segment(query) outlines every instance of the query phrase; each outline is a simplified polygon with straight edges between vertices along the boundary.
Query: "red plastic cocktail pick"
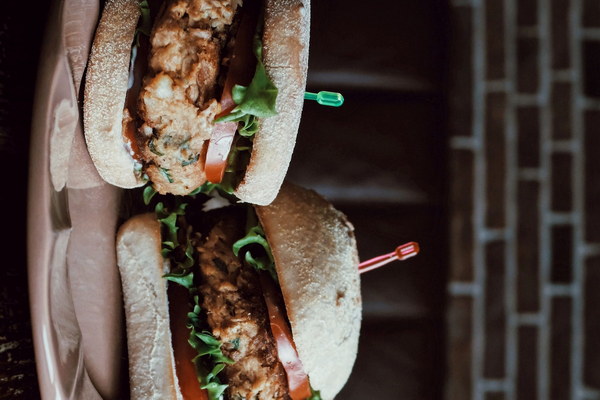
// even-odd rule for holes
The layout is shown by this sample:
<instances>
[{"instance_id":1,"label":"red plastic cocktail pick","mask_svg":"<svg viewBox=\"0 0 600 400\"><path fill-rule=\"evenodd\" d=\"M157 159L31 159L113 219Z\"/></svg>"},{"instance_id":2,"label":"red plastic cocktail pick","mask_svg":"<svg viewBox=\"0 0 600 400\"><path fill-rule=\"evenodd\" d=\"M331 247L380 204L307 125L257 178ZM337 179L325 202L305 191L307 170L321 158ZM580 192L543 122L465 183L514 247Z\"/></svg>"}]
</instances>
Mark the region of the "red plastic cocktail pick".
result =
<instances>
[{"instance_id":1,"label":"red plastic cocktail pick","mask_svg":"<svg viewBox=\"0 0 600 400\"><path fill-rule=\"evenodd\" d=\"M396 260L402 261L412 257L418 254L420 250L419 244L416 242L409 242L397 247L394 252L379 256L369 260L363 262L359 264L359 273L364 273L380 267L385 265Z\"/></svg>"}]
</instances>

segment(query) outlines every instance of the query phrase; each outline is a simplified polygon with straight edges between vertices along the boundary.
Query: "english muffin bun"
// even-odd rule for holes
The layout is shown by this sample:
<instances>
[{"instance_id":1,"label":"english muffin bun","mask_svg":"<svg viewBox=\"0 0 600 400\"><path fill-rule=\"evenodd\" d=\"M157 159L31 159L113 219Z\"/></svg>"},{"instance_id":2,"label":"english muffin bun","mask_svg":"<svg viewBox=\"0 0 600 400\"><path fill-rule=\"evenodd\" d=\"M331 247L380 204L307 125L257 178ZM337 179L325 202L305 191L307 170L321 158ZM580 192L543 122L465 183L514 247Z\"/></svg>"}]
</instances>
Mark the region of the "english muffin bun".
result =
<instances>
[{"instance_id":1,"label":"english muffin bun","mask_svg":"<svg viewBox=\"0 0 600 400\"><path fill-rule=\"evenodd\" d=\"M168 272L169 266L161 254L161 237L160 224L153 212L133 217L120 227L117 236L117 261L120 273L123 291L127 333L127 344L129 361L130 395L132 400L161 399L182 399L175 370L175 362L171 342L171 334L169 326L169 313L167 295L167 282L162 276Z\"/></svg>"},{"instance_id":2,"label":"english muffin bun","mask_svg":"<svg viewBox=\"0 0 600 400\"><path fill-rule=\"evenodd\" d=\"M155 164L163 154L155 149L134 151L138 144L148 140L149 129L146 125L135 144L125 137L123 127L138 115L136 110L124 111L128 86L131 49L140 13L137 0L108 0L98 27L88 64L84 100L84 124L86 140L91 157L102 178L113 185L126 188L142 186L145 171L160 193L187 194L206 181L204 170L205 153L214 119L217 99L210 99L199 104L178 95L189 91L170 88L174 103L181 104L186 113L194 113L195 122L189 126L201 127L191 138L180 139L194 148L186 151L185 161L179 165L169 161L167 169ZM265 0L264 5L263 58L267 75L279 90L275 107L277 115L259 120L259 128L254 137L249 164L234 192L243 202L266 205L273 201L285 177L294 147L303 105L307 71L310 18L310 0ZM169 82L188 81L187 77L171 77ZM145 85L154 74L161 75L161 71L153 71L144 80ZM153 115L150 120L163 121L166 117ZM195 156L198 161L188 164L188 158ZM200 54L195 62L203 62L204 55ZM199 93L212 92L213 88L203 89ZM195 0L188 0L177 3L187 3Z\"/></svg>"},{"instance_id":3,"label":"english muffin bun","mask_svg":"<svg viewBox=\"0 0 600 400\"><path fill-rule=\"evenodd\" d=\"M123 127L123 114L129 78L129 66L132 45L140 13L137 0L109 0L106 4L98 26L88 62L84 95L84 133L89 153L101 177L110 184L125 188L131 188L143 185L141 165L134 160L131 149L125 141L122 133Z\"/></svg>"},{"instance_id":4,"label":"english muffin bun","mask_svg":"<svg viewBox=\"0 0 600 400\"><path fill-rule=\"evenodd\" d=\"M268 205L275 199L287 172L295 145L304 99L308 61L310 22L310 0L295 0L287 1L267 0L265 6L265 25L263 37L264 49L264 61L267 73L279 91L276 107L278 115L263 120L258 131L255 135L251 157L245 176L234 192L244 202L261 205Z\"/></svg>"},{"instance_id":5,"label":"english muffin bun","mask_svg":"<svg viewBox=\"0 0 600 400\"><path fill-rule=\"evenodd\" d=\"M360 329L362 308L358 267L359 262L353 228L344 215L314 191L305 189L289 183L284 183L275 201L268 206L255 208L268 240L275 260L275 265L298 353L313 388L319 390L324 400L333 399L347 381L356 358Z\"/></svg>"}]
</instances>

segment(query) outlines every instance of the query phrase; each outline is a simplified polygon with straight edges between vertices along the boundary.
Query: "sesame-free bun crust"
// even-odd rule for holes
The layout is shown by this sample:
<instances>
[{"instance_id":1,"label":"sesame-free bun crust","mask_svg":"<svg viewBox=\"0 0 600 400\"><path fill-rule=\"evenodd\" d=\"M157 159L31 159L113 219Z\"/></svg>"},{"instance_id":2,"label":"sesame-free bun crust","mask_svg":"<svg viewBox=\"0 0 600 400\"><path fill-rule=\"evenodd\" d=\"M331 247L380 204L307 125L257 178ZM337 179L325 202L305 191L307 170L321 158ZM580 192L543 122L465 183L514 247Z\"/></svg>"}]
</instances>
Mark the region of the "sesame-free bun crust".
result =
<instances>
[{"instance_id":1,"label":"sesame-free bun crust","mask_svg":"<svg viewBox=\"0 0 600 400\"><path fill-rule=\"evenodd\" d=\"M123 114L128 84L131 49L140 12L137 0L108 0L97 28L88 63L84 96L84 132L89 153L101 177L108 183L125 188L137 187L144 184L140 171L136 172L134 160L123 139L122 130Z\"/></svg>"},{"instance_id":2,"label":"sesame-free bun crust","mask_svg":"<svg viewBox=\"0 0 600 400\"><path fill-rule=\"evenodd\" d=\"M324 400L333 399L348 379L357 354L362 309L357 249L352 226L343 214L315 192L285 182L276 199L268 206L259 206L255 208L272 250L279 280L298 353L313 388L320 391Z\"/></svg>"},{"instance_id":3,"label":"sesame-free bun crust","mask_svg":"<svg viewBox=\"0 0 600 400\"><path fill-rule=\"evenodd\" d=\"M304 99L308 61L310 22L310 0L265 0L265 20L263 38L263 59L267 73L279 90L276 105L277 115L260 121L260 128L254 138L250 163L243 179L234 192L242 201L254 204L265 205L271 203L276 196L286 175L295 145Z\"/></svg>"},{"instance_id":4,"label":"sesame-free bun crust","mask_svg":"<svg viewBox=\"0 0 600 400\"><path fill-rule=\"evenodd\" d=\"M151 400L173 399L182 400L175 369L174 357L171 342L167 293L167 280L162 277L169 270L161 254L161 240L160 223L153 212L132 217L120 227L117 236L117 258L122 284L126 322L131 400Z\"/></svg>"}]
</instances>

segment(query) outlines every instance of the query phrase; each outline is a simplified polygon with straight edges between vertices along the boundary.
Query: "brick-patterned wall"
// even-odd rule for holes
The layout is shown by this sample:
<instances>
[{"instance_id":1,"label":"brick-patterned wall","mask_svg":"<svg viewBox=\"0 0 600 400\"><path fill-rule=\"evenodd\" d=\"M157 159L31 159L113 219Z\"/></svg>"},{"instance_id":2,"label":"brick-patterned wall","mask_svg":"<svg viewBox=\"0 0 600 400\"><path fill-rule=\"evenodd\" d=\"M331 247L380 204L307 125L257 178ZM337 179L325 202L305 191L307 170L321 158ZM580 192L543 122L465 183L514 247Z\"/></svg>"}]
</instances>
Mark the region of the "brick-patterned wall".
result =
<instances>
[{"instance_id":1,"label":"brick-patterned wall","mask_svg":"<svg viewBox=\"0 0 600 400\"><path fill-rule=\"evenodd\" d=\"M448 291L447 382L444 396L448 399L575 399L600 399L600 0L451 0L450 76L449 95L451 185L450 278Z\"/></svg>"}]
</instances>

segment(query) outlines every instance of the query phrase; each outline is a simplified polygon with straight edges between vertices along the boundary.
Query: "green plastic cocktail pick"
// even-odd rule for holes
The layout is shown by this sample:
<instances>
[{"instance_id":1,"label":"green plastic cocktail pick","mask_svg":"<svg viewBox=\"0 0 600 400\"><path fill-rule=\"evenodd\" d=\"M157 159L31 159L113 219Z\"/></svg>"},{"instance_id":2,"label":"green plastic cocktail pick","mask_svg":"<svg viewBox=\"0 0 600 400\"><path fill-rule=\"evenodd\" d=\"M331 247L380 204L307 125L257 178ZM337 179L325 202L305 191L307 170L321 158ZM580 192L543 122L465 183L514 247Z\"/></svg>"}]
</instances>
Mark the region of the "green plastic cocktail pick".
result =
<instances>
[{"instance_id":1,"label":"green plastic cocktail pick","mask_svg":"<svg viewBox=\"0 0 600 400\"><path fill-rule=\"evenodd\" d=\"M344 98L340 93L324 91L321 91L317 93L305 92L304 99L309 100L315 100L321 105L337 107L341 106L344 102Z\"/></svg>"}]
</instances>

